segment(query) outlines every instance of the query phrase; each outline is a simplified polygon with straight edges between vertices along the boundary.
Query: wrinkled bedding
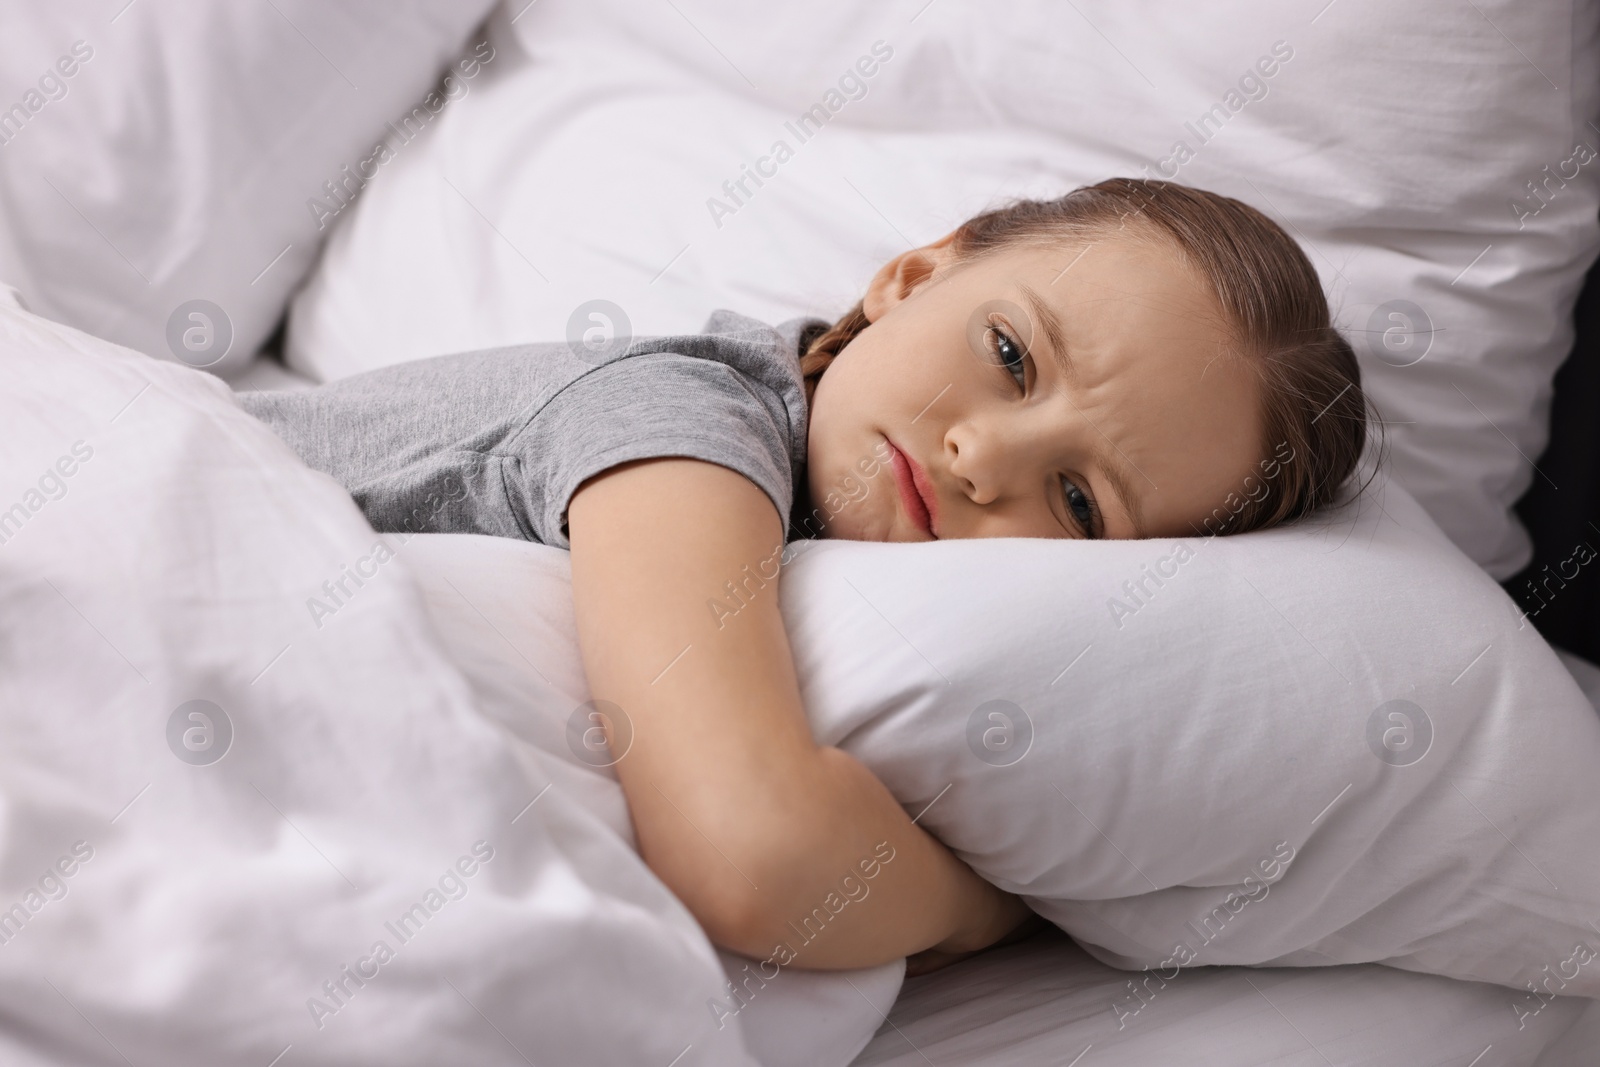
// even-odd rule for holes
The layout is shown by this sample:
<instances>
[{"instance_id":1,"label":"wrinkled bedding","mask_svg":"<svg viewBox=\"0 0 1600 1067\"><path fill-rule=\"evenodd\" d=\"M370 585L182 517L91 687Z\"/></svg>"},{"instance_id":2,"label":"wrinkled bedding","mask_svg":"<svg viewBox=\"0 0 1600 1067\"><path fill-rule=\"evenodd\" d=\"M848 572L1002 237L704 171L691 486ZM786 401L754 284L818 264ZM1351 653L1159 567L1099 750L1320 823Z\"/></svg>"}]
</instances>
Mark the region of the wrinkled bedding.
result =
<instances>
[{"instance_id":1,"label":"wrinkled bedding","mask_svg":"<svg viewBox=\"0 0 1600 1067\"><path fill-rule=\"evenodd\" d=\"M707 1010L728 995L723 963L690 915L636 857L614 812L593 810L542 761L522 760L443 650L401 553L384 552L347 493L305 467L212 376L124 350L9 307L0 307L0 361L8 384L0 400L0 695L7 744L0 751L0 872L0 994L14 1021L0 1030L0 1061L25 1067L68 1064L597 1064L755 1065L744 1019ZM877 1027L901 979L900 963L821 988L798 977L747 1019L769 1018L767 1063L846 1063ZM308 599L336 596L331 617L307 611ZM827 1014L784 1015L785 1002Z\"/></svg>"}]
</instances>

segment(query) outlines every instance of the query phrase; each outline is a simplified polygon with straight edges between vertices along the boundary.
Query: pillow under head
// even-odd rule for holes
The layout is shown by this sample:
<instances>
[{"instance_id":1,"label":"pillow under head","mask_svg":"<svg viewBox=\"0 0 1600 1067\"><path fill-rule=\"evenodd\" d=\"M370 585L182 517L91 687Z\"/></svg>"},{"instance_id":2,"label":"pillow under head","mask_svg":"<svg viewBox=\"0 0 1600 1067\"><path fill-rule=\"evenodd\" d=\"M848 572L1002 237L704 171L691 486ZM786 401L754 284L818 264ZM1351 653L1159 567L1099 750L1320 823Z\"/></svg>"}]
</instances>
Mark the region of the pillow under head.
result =
<instances>
[{"instance_id":1,"label":"pillow under head","mask_svg":"<svg viewBox=\"0 0 1600 1067\"><path fill-rule=\"evenodd\" d=\"M815 736L858 756L925 825L989 880L1021 895L1105 962L1166 973L1196 964L1319 965L1376 960L1402 968L1535 990L1522 997L1600 993L1600 838L1600 720L1564 666L1498 586L1457 550L1402 488L1382 481L1336 510L1287 527L1229 538L1100 542L1005 538L911 544L797 541L781 577L781 603ZM416 574L439 596L473 599L443 635L470 677L499 677L518 730L556 753L565 750L564 715L588 698L571 621L569 556L557 549L503 539L423 534L408 547ZM606 773L569 756L577 780Z\"/></svg>"}]
</instances>

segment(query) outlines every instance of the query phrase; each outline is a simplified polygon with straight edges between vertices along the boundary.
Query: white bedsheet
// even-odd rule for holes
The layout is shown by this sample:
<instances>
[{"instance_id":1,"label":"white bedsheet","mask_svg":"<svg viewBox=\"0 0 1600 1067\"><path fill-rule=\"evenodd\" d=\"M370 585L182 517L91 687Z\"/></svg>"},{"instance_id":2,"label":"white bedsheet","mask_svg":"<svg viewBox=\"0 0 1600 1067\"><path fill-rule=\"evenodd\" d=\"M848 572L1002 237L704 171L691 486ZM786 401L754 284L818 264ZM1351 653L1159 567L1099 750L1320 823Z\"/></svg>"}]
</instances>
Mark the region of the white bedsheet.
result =
<instances>
[{"instance_id":1,"label":"white bedsheet","mask_svg":"<svg viewBox=\"0 0 1600 1067\"><path fill-rule=\"evenodd\" d=\"M1568 1033L1591 1000L1555 999L1521 1029L1510 1006L1517 994L1501 987L1406 972L1372 964L1319 968L1195 968L1139 1001L1128 987L1134 975L1096 963L1065 938L1051 935L974 958L932 975L908 981L888 1021L851 1067L976 1067L1037 1067L1042 1064L1092 1067L1406 1067L1595 1067L1600 1049L1564 1048ZM1120 1003L1143 1004L1132 1016L1114 1009Z\"/></svg>"}]
</instances>

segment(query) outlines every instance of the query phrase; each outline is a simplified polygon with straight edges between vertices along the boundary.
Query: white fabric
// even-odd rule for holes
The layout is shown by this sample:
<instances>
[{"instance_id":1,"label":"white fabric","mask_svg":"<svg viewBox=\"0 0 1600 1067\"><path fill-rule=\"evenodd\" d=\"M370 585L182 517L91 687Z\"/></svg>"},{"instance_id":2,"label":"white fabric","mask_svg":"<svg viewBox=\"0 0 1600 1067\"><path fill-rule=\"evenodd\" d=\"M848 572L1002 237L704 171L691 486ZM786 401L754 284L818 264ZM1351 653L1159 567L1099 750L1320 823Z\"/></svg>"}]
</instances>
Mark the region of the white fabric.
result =
<instances>
[{"instance_id":1,"label":"white fabric","mask_svg":"<svg viewBox=\"0 0 1600 1067\"><path fill-rule=\"evenodd\" d=\"M1137 991L1129 985L1142 977L1106 967L1058 938L1040 937L906 984L889 1021L851 1067L922 1065L926 1057L946 1066L1029 1067L1039 1062L1063 1060L1092 1044L1096 1063L1108 1065L1180 1062L1198 1067L1266 1067L1290 1062L1337 1063L1344 1067L1388 1067L1399 1062L1467 1064L1493 1047L1495 1063L1559 1067L1593 1067L1600 1044L1600 1000L1556 997L1530 1016L1520 995L1500 988L1362 964L1298 970L1202 968ZM1585 695L1600 710L1600 668L1575 656L1557 652L1580 682L1594 682Z\"/></svg>"},{"instance_id":2,"label":"white fabric","mask_svg":"<svg viewBox=\"0 0 1600 1067\"><path fill-rule=\"evenodd\" d=\"M1561 662L1490 578L1458 552L1401 488L1379 484L1365 497L1315 522L1213 541L1068 542L1024 539L903 544L799 542L780 583L784 616L814 733L861 758L920 822L998 886L1018 892L1105 962L1166 972L1191 965L1385 962L1401 968L1510 986L1549 981L1549 994L1600 995L1600 748L1600 719ZM469 676L487 675L500 693L537 692L545 676L571 698L585 698L568 607L570 557L548 546L466 535L423 535L410 546L412 564L435 600L463 574L489 575L474 613L458 612L449 641ZM504 634L531 634L509 655Z\"/></svg>"},{"instance_id":3,"label":"white fabric","mask_svg":"<svg viewBox=\"0 0 1600 1067\"><path fill-rule=\"evenodd\" d=\"M1600 1049L1600 1001L1588 1001L1586 1009L1576 1023L1552 1045L1544 1051L1536 1062L1534 1067L1593 1067L1596 1059L1596 1049Z\"/></svg>"},{"instance_id":4,"label":"white fabric","mask_svg":"<svg viewBox=\"0 0 1600 1067\"><path fill-rule=\"evenodd\" d=\"M1516 995L1501 987L1404 972L1369 964L1310 969L1199 968L1161 986L1152 981L1141 999L1129 987L1141 977L1105 967L1062 939L1041 937L908 982L889 1020L852 1067L1037 1067L1042 1064L1085 1067L1148 1067L1175 1063L1190 1067L1446 1067L1484 1067L1594 1067L1596 1045L1567 1045L1575 1020L1593 1001L1560 997L1520 1027L1509 1005ZM1129 1003L1139 1008L1119 1016L1112 1006Z\"/></svg>"},{"instance_id":5,"label":"white fabric","mask_svg":"<svg viewBox=\"0 0 1600 1067\"><path fill-rule=\"evenodd\" d=\"M532 772L558 784L630 846L635 842L625 800L613 770L574 758L568 726L572 713L591 697L577 650L567 551L520 541L471 535L418 535L408 541L401 553L418 580L444 648L471 684L477 708L500 725ZM741 984L741 1000L720 996L716 1006L702 1005L708 1019L737 1019L752 1054L766 1067L843 1067L863 1048L893 1004L904 973L903 960L868 970L834 973L785 969L771 981L762 981L758 964L724 951L720 955L729 980ZM528 548L548 549L553 555L525 556Z\"/></svg>"},{"instance_id":6,"label":"white fabric","mask_svg":"<svg viewBox=\"0 0 1600 1067\"><path fill-rule=\"evenodd\" d=\"M639 335L695 330L715 306L775 321L797 314L842 314L883 261L1011 195L1053 195L1112 175L1165 176L1242 199L1280 221L1306 246L1389 427L1395 474L1469 556L1503 579L1527 562L1530 543L1508 509L1529 484L1545 438L1551 375L1570 347L1572 303L1600 243L1600 164L1573 150L1600 146L1600 64L1594 0L1458 0L1214 3L1026 0L1001 7L920 0L865 6L838 0L753 20L738 0L605 1L580 5L542 4L491 22L505 64L365 192L292 308L288 359L318 381L442 352L564 337L576 308L599 297L618 303ZM802 112L821 103L830 122L803 142L792 130ZM1214 107L1221 109L1200 138L1189 128ZM1195 153L1179 165L1178 141Z\"/></svg>"},{"instance_id":7,"label":"white fabric","mask_svg":"<svg viewBox=\"0 0 1600 1067\"><path fill-rule=\"evenodd\" d=\"M289 370L277 359L264 356L253 360L228 379L230 386L237 392L264 390L302 390L314 388L316 384L303 376Z\"/></svg>"},{"instance_id":8,"label":"white fabric","mask_svg":"<svg viewBox=\"0 0 1600 1067\"><path fill-rule=\"evenodd\" d=\"M703 932L606 819L591 813L552 760L527 760L475 706L472 691L440 647L404 556L372 562L376 537L341 487L306 468L268 429L241 412L217 377L121 349L8 306L0 309L0 582L0 718L0 991L10 1023L0 1029L0 1062L19 1065L286 1063L320 1065L751 1064L738 1025L716 1028L706 1002L724 995L725 976ZM313 617L305 602L340 580L349 594L332 617Z\"/></svg>"},{"instance_id":9,"label":"white fabric","mask_svg":"<svg viewBox=\"0 0 1600 1067\"><path fill-rule=\"evenodd\" d=\"M314 198L329 199L325 181L340 185L370 157L389 120L398 120L433 89L446 62L491 7L488 0L201 0L5 0L0 3L0 192L0 278L20 287L36 312L161 358L176 358L168 339L169 320L178 317L178 337L195 328L185 360L227 374L244 364L278 323L288 298L315 258L328 218L308 208ZM189 317L194 299L212 303L209 327ZM470 90L473 81L455 72L455 96Z\"/></svg>"}]
</instances>

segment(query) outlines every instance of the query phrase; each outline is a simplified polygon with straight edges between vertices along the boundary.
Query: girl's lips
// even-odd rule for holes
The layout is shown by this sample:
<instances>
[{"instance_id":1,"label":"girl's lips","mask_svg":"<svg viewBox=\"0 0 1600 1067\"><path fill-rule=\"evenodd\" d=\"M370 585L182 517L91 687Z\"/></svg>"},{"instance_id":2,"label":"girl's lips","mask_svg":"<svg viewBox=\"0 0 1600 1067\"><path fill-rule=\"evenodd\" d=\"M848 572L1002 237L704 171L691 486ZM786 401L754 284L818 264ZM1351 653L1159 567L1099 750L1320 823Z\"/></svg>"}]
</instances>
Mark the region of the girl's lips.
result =
<instances>
[{"instance_id":1,"label":"girl's lips","mask_svg":"<svg viewBox=\"0 0 1600 1067\"><path fill-rule=\"evenodd\" d=\"M902 503L908 515L916 525L932 537L937 538L934 528L936 517L933 510L937 505L933 503L933 494L922 469L889 440L885 438L891 449L891 464Z\"/></svg>"}]
</instances>

